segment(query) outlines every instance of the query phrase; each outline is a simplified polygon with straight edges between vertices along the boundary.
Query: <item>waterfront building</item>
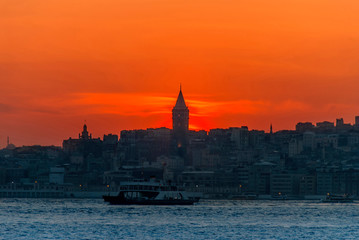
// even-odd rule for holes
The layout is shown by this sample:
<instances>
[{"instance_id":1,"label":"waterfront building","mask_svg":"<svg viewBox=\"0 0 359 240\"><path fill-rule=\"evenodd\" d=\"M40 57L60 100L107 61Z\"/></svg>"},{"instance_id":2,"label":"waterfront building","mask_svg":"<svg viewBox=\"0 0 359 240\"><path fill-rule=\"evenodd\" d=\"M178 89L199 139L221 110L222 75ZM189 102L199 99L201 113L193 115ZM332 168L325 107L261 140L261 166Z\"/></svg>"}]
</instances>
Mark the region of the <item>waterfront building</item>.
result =
<instances>
[{"instance_id":1,"label":"waterfront building","mask_svg":"<svg viewBox=\"0 0 359 240\"><path fill-rule=\"evenodd\" d=\"M305 174L307 175L303 175L300 177L300 181L299 194L302 195L315 195L316 193L316 177L313 173L313 175Z\"/></svg>"},{"instance_id":2,"label":"waterfront building","mask_svg":"<svg viewBox=\"0 0 359 240\"><path fill-rule=\"evenodd\" d=\"M61 167L52 167L50 168L49 179L49 183L61 185L64 184L65 168Z\"/></svg>"},{"instance_id":3,"label":"waterfront building","mask_svg":"<svg viewBox=\"0 0 359 240\"><path fill-rule=\"evenodd\" d=\"M256 194L262 194L266 195L271 193L270 188L271 173L276 166L275 164L267 162L259 162L252 165L249 170L249 177L248 190Z\"/></svg>"},{"instance_id":4,"label":"waterfront building","mask_svg":"<svg viewBox=\"0 0 359 240\"><path fill-rule=\"evenodd\" d=\"M292 195L296 195L295 182L295 175L287 172L277 172L275 173L271 173L270 178L270 189L271 195L281 194ZM299 183L298 185L298 191L299 189Z\"/></svg>"},{"instance_id":5,"label":"waterfront building","mask_svg":"<svg viewBox=\"0 0 359 240\"><path fill-rule=\"evenodd\" d=\"M178 181L180 185L185 186L187 191L193 192L212 193L214 190L215 185L216 187L216 175L214 171L184 171L178 176Z\"/></svg>"},{"instance_id":6,"label":"waterfront building","mask_svg":"<svg viewBox=\"0 0 359 240\"><path fill-rule=\"evenodd\" d=\"M317 194L320 195L325 195L328 193L334 193L333 182L334 176L334 172L327 169L318 169L317 172L316 177L317 175L316 183L317 181Z\"/></svg>"}]
</instances>

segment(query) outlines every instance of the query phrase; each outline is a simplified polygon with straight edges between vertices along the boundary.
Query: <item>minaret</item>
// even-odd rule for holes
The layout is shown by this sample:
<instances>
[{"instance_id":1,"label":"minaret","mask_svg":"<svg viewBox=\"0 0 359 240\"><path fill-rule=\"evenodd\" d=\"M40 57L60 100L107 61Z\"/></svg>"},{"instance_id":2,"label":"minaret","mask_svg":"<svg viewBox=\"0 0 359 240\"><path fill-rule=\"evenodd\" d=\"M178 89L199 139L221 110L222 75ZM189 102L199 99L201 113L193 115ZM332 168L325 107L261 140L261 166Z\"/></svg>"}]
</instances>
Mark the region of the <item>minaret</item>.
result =
<instances>
[{"instance_id":1,"label":"minaret","mask_svg":"<svg viewBox=\"0 0 359 240\"><path fill-rule=\"evenodd\" d=\"M270 124L270 134L273 134L273 131L272 124Z\"/></svg>"},{"instance_id":2,"label":"minaret","mask_svg":"<svg viewBox=\"0 0 359 240\"><path fill-rule=\"evenodd\" d=\"M187 136L189 125L189 110L185 103L185 101L181 90L181 86L180 85L180 89L176 104L172 110L173 131L173 135L176 141L177 145L178 148L182 147L186 144L187 140Z\"/></svg>"}]
</instances>

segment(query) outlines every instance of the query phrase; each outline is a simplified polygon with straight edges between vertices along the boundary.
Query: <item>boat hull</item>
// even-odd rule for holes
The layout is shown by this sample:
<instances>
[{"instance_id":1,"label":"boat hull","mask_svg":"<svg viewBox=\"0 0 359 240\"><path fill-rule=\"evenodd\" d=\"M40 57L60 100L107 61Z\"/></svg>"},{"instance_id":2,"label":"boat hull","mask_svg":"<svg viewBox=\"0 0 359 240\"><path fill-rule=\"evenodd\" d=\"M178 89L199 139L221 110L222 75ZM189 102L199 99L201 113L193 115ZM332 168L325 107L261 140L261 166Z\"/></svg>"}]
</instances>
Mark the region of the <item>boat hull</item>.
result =
<instances>
[{"instance_id":1,"label":"boat hull","mask_svg":"<svg viewBox=\"0 0 359 240\"><path fill-rule=\"evenodd\" d=\"M196 202L198 202L197 200L171 199L162 200L148 199L124 199L117 196L103 196L104 201L109 203L113 205L192 205Z\"/></svg>"}]
</instances>

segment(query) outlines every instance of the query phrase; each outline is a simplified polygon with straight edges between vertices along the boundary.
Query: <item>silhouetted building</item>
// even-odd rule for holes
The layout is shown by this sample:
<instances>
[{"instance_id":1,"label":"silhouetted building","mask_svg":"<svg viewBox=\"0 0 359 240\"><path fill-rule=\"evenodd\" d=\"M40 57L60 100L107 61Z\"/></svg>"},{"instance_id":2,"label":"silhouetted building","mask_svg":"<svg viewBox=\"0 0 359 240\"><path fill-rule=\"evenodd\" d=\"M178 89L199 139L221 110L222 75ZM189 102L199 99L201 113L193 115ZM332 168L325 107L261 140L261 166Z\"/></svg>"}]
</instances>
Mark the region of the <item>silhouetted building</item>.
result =
<instances>
[{"instance_id":1,"label":"silhouetted building","mask_svg":"<svg viewBox=\"0 0 359 240\"><path fill-rule=\"evenodd\" d=\"M103 143L106 145L116 145L118 141L118 135L110 134L106 135L104 135L103 139Z\"/></svg>"},{"instance_id":2,"label":"silhouetted building","mask_svg":"<svg viewBox=\"0 0 359 240\"><path fill-rule=\"evenodd\" d=\"M345 131L349 131L353 128L351 124L345 124L343 118L339 118L341 119L336 119L336 130L341 132Z\"/></svg>"},{"instance_id":3,"label":"silhouetted building","mask_svg":"<svg viewBox=\"0 0 359 240\"><path fill-rule=\"evenodd\" d=\"M300 177L300 190L299 194L302 195L315 195L316 193L316 177L313 173L313 175L305 174Z\"/></svg>"},{"instance_id":4,"label":"silhouetted building","mask_svg":"<svg viewBox=\"0 0 359 240\"><path fill-rule=\"evenodd\" d=\"M315 142L316 134L313 132L307 132L303 133L303 147L304 149L308 149L313 150L315 147Z\"/></svg>"},{"instance_id":5,"label":"silhouetted building","mask_svg":"<svg viewBox=\"0 0 359 240\"><path fill-rule=\"evenodd\" d=\"M82 133L80 134L79 135L79 139L83 139L85 140L92 139L92 134L89 134L87 130L87 126L88 125L84 124Z\"/></svg>"},{"instance_id":6,"label":"silhouetted building","mask_svg":"<svg viewBox=\"0 0 359 240\"><path fill-rule=\"evenodd\" d=\"M299 195L300 193L300 183L301 175L295 172L290 172L285 171L281 172L276 172L271 174L270 179L270 191L272 195L282 194L289 195Z\"/></svg>"},{"instance_id":7,"label":"silhouetted building","mask_svg":"<svg viewBox=\"0 0 359 240\"><path fill-rule=\"evenodd\" d=\"M240 128L230 128L232 131L231 136L231 140L234 141L239 149L244 149L248 147L249 145L249 133L248 128L247 126L243 126Z\"/></svg>"},{"instance_id":8,"label":"silhouetted building","mask_svg":"<svg viewBox=\"0 0 359 240\"><path fill-rule=\"evenodd\" d=\"M66 140L63 140L63 148L64 152L69 153L79 152L85 156L86 156L91 153L96 154L94 155L99 156L101 155L102 147L102 141L98 138L93 139L91 134L89 134L87 130L87 126L86 123L83 127L83 130L78 139L74 139L70 138Z\"/></svg>"},{"instance_id":9,"label":"silhouetted building","mask_svg":"<svg viewBox=\"0 0 359 240\"><path fill-rule=\"evenodd\" d=\"M340 119L336 119L336 126L339 127L344 125L344 121L343 118L338 118Z\"/></svg>"},{"instance_id":10,"label":"silhouetted building","mask_svg":"<svg viewBox=\"0 0 359 240\"><path fill-rule=\"evenodd\" d=\"M301 132L312 131L314 129L314 125L310 122L300 122L296 124L296 131Z\"/></svg>"},{"instance_id":11,"label":"silhouetted building","mask_svg":"<svg viewBox=\"0 0 359 240\"><path fill-rule=\"evenodd\" d=\"M173 136L177 147L179 151L180 155L184 155L186 148L188 140L189 117L189 110L185 103L185 101L180 87L180 91L177 99L176 104L172 110L173 132Z\"/></svg>"},{"instance_id":12,"label":"silhouetted building","mask_svg":"<svg viewBox=\"0 0 359 240\"><path fill-rule=\"evenodd\" d=\"M317 128L322 131L329 131L334 129L334 124L333 122L323 121L324 122L320 122L316 123Z\"/></svg>"},{"instance_id":13,"label":"silhouetted building","mask_svg":"<svg viewBox=\"0 0 359 240\"><path fill-rule=\"evenodd\" d=\"M121 136L119 142L119 154L122 167L123 166L142 166L145 162L150 163L155 162L157 158L162 155L169 155L170 149L171 130L167 128L158 128L156 129L150 128L146 130L125 130L121 131Z\"/></svg>"}]
</instances>

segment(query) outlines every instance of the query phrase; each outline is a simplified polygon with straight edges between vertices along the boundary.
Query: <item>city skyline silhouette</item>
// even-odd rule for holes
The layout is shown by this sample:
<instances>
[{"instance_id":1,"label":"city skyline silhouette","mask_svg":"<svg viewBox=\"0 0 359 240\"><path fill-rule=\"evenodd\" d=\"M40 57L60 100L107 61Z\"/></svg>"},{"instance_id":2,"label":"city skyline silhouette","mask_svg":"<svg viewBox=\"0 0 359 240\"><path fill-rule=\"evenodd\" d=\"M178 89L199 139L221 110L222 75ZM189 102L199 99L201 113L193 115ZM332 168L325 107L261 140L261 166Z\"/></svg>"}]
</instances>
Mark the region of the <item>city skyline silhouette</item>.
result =
<instances>
[{"instance_id":1,"label":"city skyline silhouette","mask_svg":"<svg viewBox=\"0 0 359 240\"><path fill-rule=\"evenodd\" d=\"M249 127L244 125L240 126L230 126L223 128L216 128L216 127L209 129L194 128L191 124L190 118L191 114L189 110L188 106L185 102L185 99L182 92L182 85L180 85L179 92L172 110L171 127L166 122L166 126L152 127L147 127L135 129L121 129L120 132L105 132L95 137L99 139L103 136L107 134L112 134L119 135L122 130L127 130L154 129L167 128L172 130L172 134L177 140L177 144L182 145L185 141L186 136L188 130L195 131L203 131L210 132L210 130L219 129L223 129L244 127L248 128ZM359 125L359 116L355 116L354 119L353 124L345 119L341 118L336 118L336 123L333 121L329 121L325 120L317 122L304 121L302 122L297 122L293 129L280 129L277 131L296 130L300 132L308 130L310 131L316 127L320 127L322 123L327 124L333 127L337 127L343 125L355 127ZM82 138L80 133L79 135L79 139L84 138L84 134L89 134L87 131L87 121L84 119L83 124ZM269 133L274 133L273 129L273 125L271 122L268 129L258 129L250 128L253 130L258 130L263 131ZM11 146L11 147L15 146L14 142L10 141L10 137L8 135L6 138L6 145L3 147ZM88 138L92 138L92 132L91 134L86 137ZM72 133L69 137L73 137L75 133ZM46 146L55 144L43 144ZM39 144L27 144L30 145L41 145ZM91 126L95 129L96 129L96 126ZM66 138L60 140L62 141Z\"/></svg>"}]
</instances>

